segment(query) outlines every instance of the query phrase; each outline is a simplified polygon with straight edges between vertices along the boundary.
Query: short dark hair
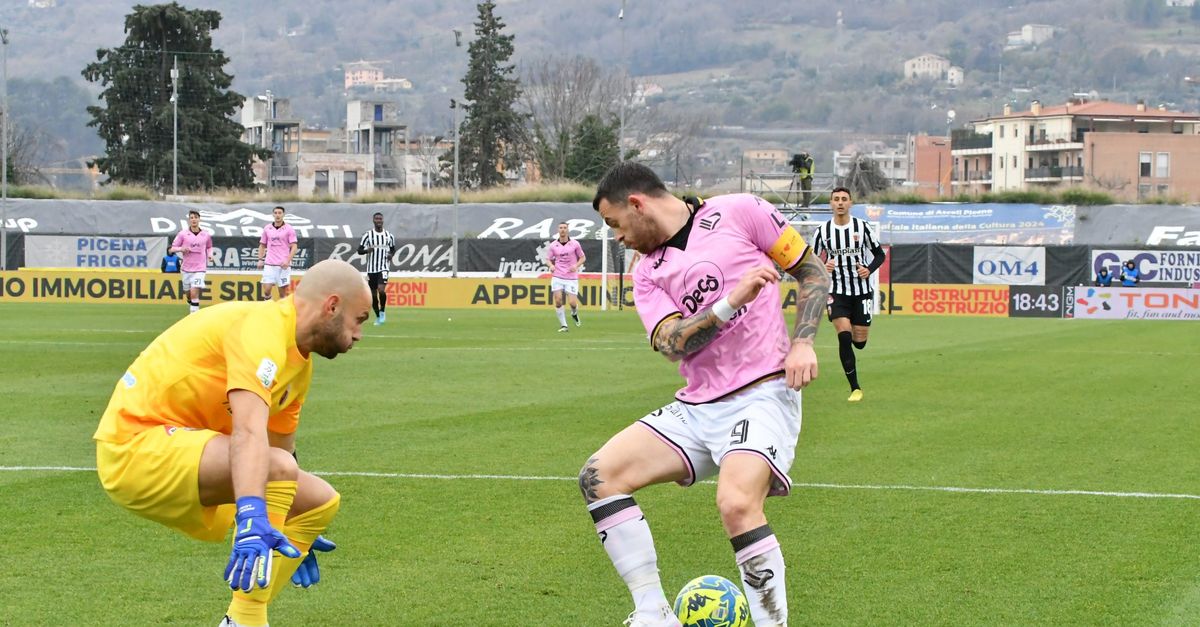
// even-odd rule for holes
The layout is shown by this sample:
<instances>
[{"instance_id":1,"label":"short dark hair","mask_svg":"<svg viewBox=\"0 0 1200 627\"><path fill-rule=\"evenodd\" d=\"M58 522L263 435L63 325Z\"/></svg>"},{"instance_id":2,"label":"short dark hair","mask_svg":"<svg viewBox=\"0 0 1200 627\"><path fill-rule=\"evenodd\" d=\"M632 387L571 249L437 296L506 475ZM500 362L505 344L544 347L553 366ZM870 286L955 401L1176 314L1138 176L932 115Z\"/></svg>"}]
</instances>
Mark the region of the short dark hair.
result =
<instances>
[{"instance_id":1,"label":"short dark hair","mask_svg":"<svg viewBox=\"0 0 1200 627\"><path fill-rule=\"evenodd\" d=\"M592 202L594 210L599 211L600 200L606 200L612 203L624 203L628 195L632 193L639 193L654 196L669 195L668 190L662 181L653 170L642 164L628 161L620 163L613 167L607 172L598 185L597 190Z\"/></svg>"},{"instance_id":2,"label":"short dark hair","mask_svg":"<svg viewBox=\"0 0 1200 627\"><path fill-rule=\"evenodd\" d=\"M375 212L372 217L383 217L383 214L380 212Z\"/></svg>"},{"instance_id":3,"label":"short dark hair","mask_svg":"<svg viewBox=\"0 0 1200 627\"><path fill-rule=\"evenodd\" d=\"M198 210L189 210L187 215L190 217L190 216L195 215L196 217L200 217L200 214Z\"/></svg>"},{"instance_id":4,"label":"short dark hair","mask_svg":"<svg viewBox=\"0 0 1200 627\"><path fill-rule=\"evenodd\" d=\"M278 209L285 212L286 214L286 209L282 206L276 206L271 210L273 211L276 209Z\"/></svg>"},{"instance_id":5,"label":"short dark hair","mask_svg":"<svg viewBox=\"0 0 1200 627\"><path fill-rule=\"evenodd\" d=\"M832 189L830 193L830 198L834 194L838 192L844 192L852 198L854 196L848 188L843 186L839 186Z\"/></svg>"}]
</instances>

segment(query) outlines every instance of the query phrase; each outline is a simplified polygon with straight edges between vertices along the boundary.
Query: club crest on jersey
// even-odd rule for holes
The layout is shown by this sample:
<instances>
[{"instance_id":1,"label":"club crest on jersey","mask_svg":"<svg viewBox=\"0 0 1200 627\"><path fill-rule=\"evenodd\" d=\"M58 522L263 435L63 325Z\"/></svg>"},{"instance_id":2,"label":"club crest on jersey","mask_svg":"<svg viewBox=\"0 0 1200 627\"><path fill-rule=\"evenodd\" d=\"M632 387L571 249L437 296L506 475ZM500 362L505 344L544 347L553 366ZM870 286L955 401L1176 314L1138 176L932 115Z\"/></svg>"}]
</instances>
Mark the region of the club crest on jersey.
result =
<instances>
[{"instance_id":1,"label":"club crest on jersey","mask_svg":"<svg viewBox=\"0 0 1200 627\"><path fill-rule=\"evenodd\" d=\"M270 389L277 373L278 368L275 362L268 358L263 358L256 372L256 376L266 389Z\"/></svg>"},{"instance_id":2,"label":"club crest on jersey","mask_svg":"<svg viewBox=\"0 0 1200 627\"><path fill-rule=\"evenodd\" d=\"M687 309L688 315L695 314L706 302L715 298L721 294L723 279L723 275L718 267L710 262L700 262L690 268L685 275L684 284L685 293L680 297L681 304Z\"/></svg>"}]
</instances>

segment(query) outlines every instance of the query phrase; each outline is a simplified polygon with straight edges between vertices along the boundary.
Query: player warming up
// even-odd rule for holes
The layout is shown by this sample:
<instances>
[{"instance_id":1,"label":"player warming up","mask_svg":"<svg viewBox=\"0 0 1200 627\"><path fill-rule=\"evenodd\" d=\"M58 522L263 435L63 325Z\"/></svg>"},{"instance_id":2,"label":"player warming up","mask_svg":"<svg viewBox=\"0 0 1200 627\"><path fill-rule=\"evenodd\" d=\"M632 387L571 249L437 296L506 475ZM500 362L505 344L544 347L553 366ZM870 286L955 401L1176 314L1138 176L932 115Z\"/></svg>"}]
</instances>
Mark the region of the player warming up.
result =
<instances>
[{"instance_id":1,"label":"player warming up","mask_svg":"<svg viewBox=\"0 0 1200 627\"><path fill-rule=\"evenodd\" d=\"M631 592L635 607L626 624L647 627L679 625L662 589L650 527L632 494L645 486L672 481L684 486L717 475L717 508L744 583L755 626L786 626L788 615L783 554L764 513L766 497L790 493L789 475L801 425L801 390L818 376L813 344L830 283L826 272L802 238L770 203L752 195L734 194L689 203L673 197L649 167L627 161L612 168L600 183L592 204L619 241L645 255L634 272L635 302L654 349L679 366L686 383L672 401L619 432L589 458L579 474L579 486L606 552ZM796 323L789 337L781 304L777 264L798 280Z\"/></svg>"},{"instance_id":2,"label":"player warming up","mask_svg":"<svg viewBox=\"0 0 1200 627\"><path fill-rule=\"evenodd\" d=\"M311 267L293 296L276 301L224 303L187 316L152 341L121 377L95 433L99 479L112 501L136 514L200 540L220 542L233 526L233 546L222 575L234 593L221 626L266 626L268 606L289 580L306 587L319 579L314 551L330 551L333 545L319 538L339 509L340 496L326 481L300 469L294 455L295 435L312 377L313 353L330 359L348 351L361 337L362 325L369 315L370 296L365 282L353 265L330 259ZM214 584L221 571L214 563L212 573ZM146 563L158 557L147 553Z\"/></svg>"},{"instance_id":3,"label":"player warming up","mask_svg":"<svg viewBox=\"0 0 1200 627\"><path fill-rule=\"evenodd\" d=\"M261 282L265 287L264 300L272 300L272 287L278 287L280 299L285 297L289 294L291 262L297 250L297 237L293 227L284 221L285 210L281 205L272 209L273 223L264 227L259 246L257 267L263 270Z\"/></svg>"},{"instance_id":4,"label":"player warming up","mask_svg":"<svg viewBox=\"0 0 1200 627\"><path fill-rule=\"evenodd\" d=\"M205 286L206 270L213 245L211 235L199 227L200 215L198 211L192 209L188 214L188 228L181 230L174 239L168 253L174 254L178 253L182 256L181 279L184 288L188 290L189 313L196 313L199 309L200 292Z\"/></svg>"},{"instance_id":5,"label":"player warming up","mask_svg":"<svg viewBox=\"0 0 1200 627\"><path fill-rule=\"evenodd\" d=\"M885 253L869 223L849 214L852 203L850 190L840 186L831 192L830 202L834 217L819 227L814 235L813 250L825 260L825 266L832 279L831 294L828 305L828 316L837 331L840 359L851 390L848 402L860 402L864 397L858 379L855 349L864 349L867 343L874 305L874 291L869 277L885 262ZM866 262L866 251L871 253L871 262Z\"/></svg>"},{"instance_id":6,"label":"player warming up","mask_svg":"<svg viewBox=\"0 0 1200 627\"><path fill-rule=\"evenodd\" d=\"M578 274L587 259L578 241L570 238L567 222L563 222L558 225L558 234L547 250L547 263L552 269L551 289L556 314L560 325L559 332L567 332L568 328L564 311L564 299L569 300L571 311L571 316L577 327L581 326L578 310L579 305L578 294Z\"/></svg>"},{"instance_id":7,"label":"player warming up","mask_svg":"<svg viewBox=\"0 0 1200 627\"><path fill-rule=\"evenodd\" d=\"M372 296L372 308L376 317L374 325L378 326L386 323L386 290L389 272L389 261L395 250L395 237L384 228L383 213L376 212L373 216L373 229L366 232L360 240L357 251L358 255L365 255L367 259L367 269L368 283Z\"/></svg>"}]
</instances>

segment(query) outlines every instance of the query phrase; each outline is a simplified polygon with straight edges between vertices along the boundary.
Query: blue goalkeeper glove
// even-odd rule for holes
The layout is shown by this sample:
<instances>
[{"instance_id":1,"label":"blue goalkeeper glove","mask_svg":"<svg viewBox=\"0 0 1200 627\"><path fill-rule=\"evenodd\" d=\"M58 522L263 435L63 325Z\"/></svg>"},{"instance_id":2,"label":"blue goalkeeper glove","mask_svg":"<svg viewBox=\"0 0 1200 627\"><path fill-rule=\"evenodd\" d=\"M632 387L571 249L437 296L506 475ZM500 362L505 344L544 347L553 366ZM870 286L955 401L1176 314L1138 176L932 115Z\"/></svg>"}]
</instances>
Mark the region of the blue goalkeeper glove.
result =
<instances>
[{"instance_id":1,"label":"blue goalkeeper glove","mask_svg":"<svg viewBox=\"0 0 1200 627\"><path fill-rule=\"evenodd\" d=\"M337 549L336 544L319 535L312 545L307 555L293 574L291 580L295 587L307 588L320 582L320 574L317 561L316 552L329 552Z\"/></svg>"},{"instance_id":2,"label":"blue goalkeeper glove","mask_svg":"<svg viewBox=\"0 0 1200 627\"><path fill-rule=\"evenodd\" d=\"M288 541L284 535L272 527L268 519L265 501L259 497L242 497L237 500L237 511L235 521L235 536L230 558L225 571L225 579L232 589L248 592L255 586L262 588L269 586L273 552L278 551L286 557L297 558L301 556L300 551Z\"/></svg>"}]
</instances>

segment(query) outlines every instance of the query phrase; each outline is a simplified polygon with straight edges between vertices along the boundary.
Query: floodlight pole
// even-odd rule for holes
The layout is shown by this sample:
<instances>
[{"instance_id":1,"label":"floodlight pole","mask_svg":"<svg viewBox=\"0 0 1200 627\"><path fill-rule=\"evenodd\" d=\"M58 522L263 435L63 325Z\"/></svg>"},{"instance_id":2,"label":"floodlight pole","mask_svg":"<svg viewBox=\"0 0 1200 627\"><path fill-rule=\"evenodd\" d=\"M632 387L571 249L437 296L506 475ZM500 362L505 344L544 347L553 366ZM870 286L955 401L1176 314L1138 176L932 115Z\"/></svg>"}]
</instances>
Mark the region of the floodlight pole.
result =
<instances>
[{"instance_id":1,"label":"floodlight pole","mask_svg":"<svg viewBox=\"0 0 1200 627\"><path fill-rule=\"evenodd\" d=\"M7 270L8 255L7 250L8 231L7 226L8 172L8 139L9 113L7 91L7 64L8 30L0 27L0 48L2 48L2 82L0 82L0 107L2 107L2 119L0 119L0 143L2 147L0 151L0 163L2 196L0 196L0 269Z\"/></svg>"},{"instance_id":2,"label":"floodlight pole","mask_svg":"<svg viewBox=\"0 0 1200 627\"><path fill-rule=\"evenodd\" d=\"M172 84L172 93L171 100L173 108L173 195L178 197L178 79L179 75L178 66L178 57L174 56L174 65L170 72Z\"/></svg>"},{"instance_id":3,"label":"floodlight pole","mask_svg":"<svg viewBox=\"0 0 1200 627\"><path fill-rule=\"evenodd\" d=\"M457 277L459 252L458 241L459 219L459 151L460 135L458 127L457 104L456 99L451 99L450 105L452 112L452 132L454 140L453 187L452 195L453 199L452 256L452 277ZM456 48L461 48L461 31L454 28L455 42Z\"/></svg>"},{"instance_id":4,"label":"floodlight pole","mask_svg":"<svg viewBox=\"0 0 1200 627\"><path fill-rule=\"evenodd\" d=\"M624 138L627 94L626 96L626 89L628 86L628 71L627 54L625 50L625 37L624 16L626 0L622 0L621 7L618 17L620 24L621 42L620 51L622 55L622 63L623 67L621 79L621 97L620 116L618 140L618 162L624 162L624 154L622 146Z\"/></svg>"},{"instance_id":5,"label":"floodlight pole","mask_svg":"<svg viewBox=\"0 0 1200 627\"><path fill-rule=\"evenodd\" d=\"M458 238L459 216L459 132L458 128L457 101L451 98L452 120L453 127L452 131L454 142L453 185L452 196L453 200L452 255L452 277L457 277L458 267Z\"/></svg>"}]
</instances>

